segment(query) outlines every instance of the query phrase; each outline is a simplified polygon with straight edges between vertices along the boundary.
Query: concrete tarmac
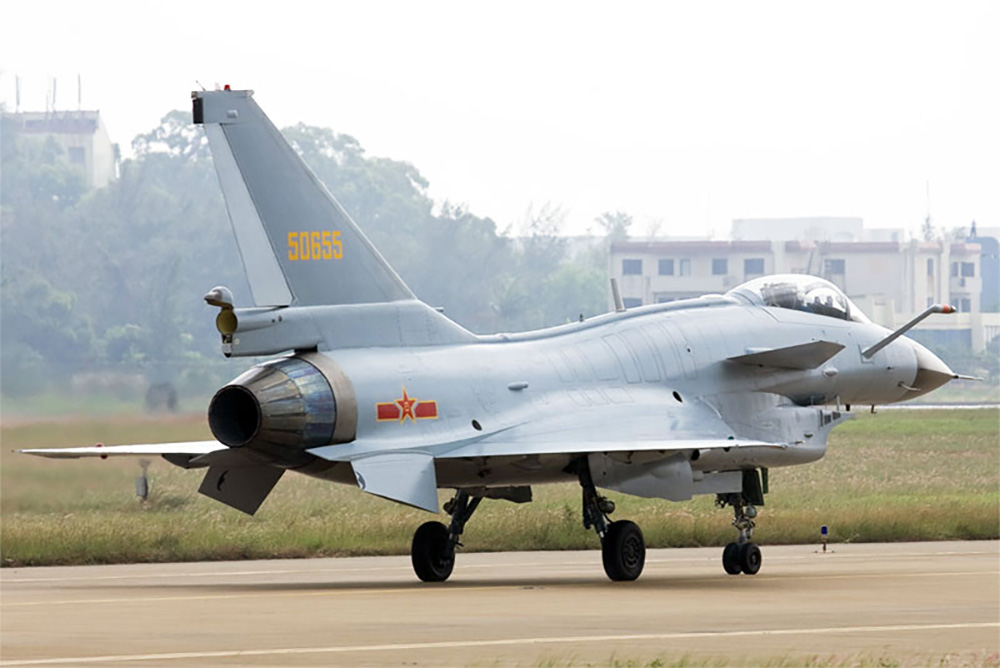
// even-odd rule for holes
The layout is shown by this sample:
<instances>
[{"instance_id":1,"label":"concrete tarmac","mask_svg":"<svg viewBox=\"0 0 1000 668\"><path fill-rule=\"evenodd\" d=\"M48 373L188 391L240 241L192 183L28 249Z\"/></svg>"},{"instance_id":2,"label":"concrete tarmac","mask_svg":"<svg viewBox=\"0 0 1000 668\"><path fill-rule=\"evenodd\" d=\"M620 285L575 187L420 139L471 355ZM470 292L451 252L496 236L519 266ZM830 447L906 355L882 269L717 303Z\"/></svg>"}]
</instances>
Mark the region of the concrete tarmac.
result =
<instances>
[{"instance_id":1,"label":"concrete tarmac","mask_svg":"<svg viewBox=\"0 0 1000 668\"><path fill-rule=\"evenodd\" d=\"M0 666L58 665L75 666L361 665L454 666L606 664L614 659L644 664L659 659L727 656L735 666L780 657L887 657L905 664L962 665L989 665L1000 653L1000 544L993 542L836 545L825 555L815 546L763 546L763 568L757 576L727 576L721 568L721 549L650 550L642 577L633 583L612 583L604 577L599 552L461 554L450 582L430 585L417 582L406 557L396 557L3 569L0 574Z\"/></svg>"}]
</instances>

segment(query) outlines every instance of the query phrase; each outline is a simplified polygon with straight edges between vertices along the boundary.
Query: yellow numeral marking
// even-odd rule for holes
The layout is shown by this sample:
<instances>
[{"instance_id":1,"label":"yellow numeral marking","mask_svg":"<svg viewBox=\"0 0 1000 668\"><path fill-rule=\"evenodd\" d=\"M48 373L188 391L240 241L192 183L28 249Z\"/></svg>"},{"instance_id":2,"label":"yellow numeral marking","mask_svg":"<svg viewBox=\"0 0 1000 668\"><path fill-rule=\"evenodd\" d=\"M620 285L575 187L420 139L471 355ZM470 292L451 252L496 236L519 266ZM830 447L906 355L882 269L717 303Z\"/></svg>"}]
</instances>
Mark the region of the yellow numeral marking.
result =
<instances>
[{"instance_id":1,"label":"yellow numeral marking","mask_svg":"<svg viewBox=\"0 0 1000 668\"><path fill-rule=\"evenodd\" d=\"M292 231L287 234L288 254L288 260L293 261L342 259L343 255L343 247L340 231Z\"/></svg>"},{"instance_id":2,"label":"yellow numeral marking","mask_svg":"<svg viewBox=\"0 0 1000 668\"><path fill-rule=\"evenodd\" d=\"M322 258L322 250L320 244L321 233L317 231L310 232L310 251L311 249L310 259L317 260Z\"/></svg>"},{"instance_id":3,"label":"yellow numeral marking","mask_svg":"<svg viewBox=\"0 0 1000 668\"><path fill-rule=\"evenodd\" d=\"M331 232L327 231L323 231L321 235L322 257L324 259L331 259L332 257Z\"/></svg>"},{"instance_id":4,"label":"yellow numeral marking","mask_svg":"<svg viewBox=\"0 0 1000 668\"><path fill-rule=\"evenodd\" d=\"M333 255L333 259L341 259L343 256L343 247L341 239L341 231L334 231L330 234L332 235Z\"/></svg>"}]
</instances>

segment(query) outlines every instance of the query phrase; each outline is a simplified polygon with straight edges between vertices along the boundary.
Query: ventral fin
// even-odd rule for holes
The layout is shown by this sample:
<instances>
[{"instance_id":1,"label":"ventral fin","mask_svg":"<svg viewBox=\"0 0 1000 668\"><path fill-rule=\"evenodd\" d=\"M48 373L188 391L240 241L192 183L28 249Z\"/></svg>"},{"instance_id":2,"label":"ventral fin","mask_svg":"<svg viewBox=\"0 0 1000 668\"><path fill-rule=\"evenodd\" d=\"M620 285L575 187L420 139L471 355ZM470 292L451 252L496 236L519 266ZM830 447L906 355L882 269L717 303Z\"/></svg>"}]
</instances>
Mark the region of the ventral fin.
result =
<instances>
[{"instance_id":1,"label":"ventral fin","mask_svg":"<svg viewBox=\"0 0 1000 668\"><path fill-rule=\"evenodd\" d=\"M360 488L368 493L436 513L439 512L434 457L428 454L411 452L398 452L373 455L355 460L351 463Z\"/></svg>"},{"instance_id":2,"label":"ventral fin","mask_svg":"<svg viewBox=\"0 0 1000 668\"><path fill-rule=\"evenodd\" d=\"M242 466L231 468L224 466L212 465L208 470L199 489L200 493L250 515L254 514L269 494L284 472L283 469L266 466Z\"/></svg>"}]
</instances>

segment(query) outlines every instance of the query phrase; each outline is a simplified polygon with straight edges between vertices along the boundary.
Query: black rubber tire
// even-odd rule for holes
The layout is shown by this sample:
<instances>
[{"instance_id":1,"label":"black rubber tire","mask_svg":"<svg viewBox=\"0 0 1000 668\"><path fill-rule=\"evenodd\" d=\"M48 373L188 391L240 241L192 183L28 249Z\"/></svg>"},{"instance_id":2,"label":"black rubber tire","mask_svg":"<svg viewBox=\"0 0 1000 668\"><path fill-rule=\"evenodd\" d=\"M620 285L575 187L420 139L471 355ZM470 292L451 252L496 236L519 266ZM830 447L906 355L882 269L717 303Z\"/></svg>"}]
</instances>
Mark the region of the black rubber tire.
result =
<instances>
[{"instance_id":1,"label":"black rubber tire","mask_svg":"<svg viewBox=\"0 0 1000 668\"><path fill-rule=\"evenodd\" d=\"M741 550L739 544L732 542L725 546L722 556L722 561L725 572L730 575L739 575L744 571L741 562Z\"/></svg>"},{"instance_id":2,"label":"black rubber tire","mask_svg":"<svg viewBox=\"0 0 1000 668\"><path fill-rule=\"evenodd\" d=\"M431 521L423 524L415 531L411 547L411 561L415 572L419 579L425 582L443 582L451 575L454 565L454 551L449 554L448 545L449 538L447 527L439 522Z\"/></svg>"},{"instance_id":3,"label":"black rubber tire","mask_svg":"<svg viewBox=\"0 0 1000 668\"><path fill-rule=\"evenodd\" d=\"M760 569L762 561L762 557L760 549L755 543L748 542L740 547L739 560L744 574L751 575L755 575Z\"/></svg>"},{"instance_id":4,"label":"black rubber tire","mask_svg":"<svg viewBox=\"0 0 1000 668\"><path fill-rule=\"evenodd\" d=\"M636 524L630 521L622 520L610 524L602 542L602 553L604 569L608 577L613 581L633 581L638 578L644 567L646 547L642 533Z\"/></svg>"}]
</instances>

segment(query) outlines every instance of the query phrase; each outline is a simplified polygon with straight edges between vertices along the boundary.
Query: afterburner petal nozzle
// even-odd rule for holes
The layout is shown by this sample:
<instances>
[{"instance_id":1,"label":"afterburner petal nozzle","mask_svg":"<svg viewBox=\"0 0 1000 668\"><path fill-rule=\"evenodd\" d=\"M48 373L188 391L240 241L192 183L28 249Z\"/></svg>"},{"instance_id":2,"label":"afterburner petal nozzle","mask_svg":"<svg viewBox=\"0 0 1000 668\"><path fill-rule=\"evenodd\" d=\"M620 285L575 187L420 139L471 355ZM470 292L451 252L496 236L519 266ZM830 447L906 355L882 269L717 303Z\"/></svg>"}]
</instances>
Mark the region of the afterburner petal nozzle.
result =
<instances>
[{"instance_id":1,"label":"afterburner petal nozzle","mask_svg":"<svg viewBox=\"0 0 1000 668\"><path fill-rule=\"evenodd\" d=\"M209 406L208 417L210 429L217 440L230 447L243 447L279 455L291 449L302 450L331 443L337 418L336 402L330 383L321 371L311 364L297 357L291 357L265 363L251 369L217 392Z\"/></svg>"}]
</instances>

